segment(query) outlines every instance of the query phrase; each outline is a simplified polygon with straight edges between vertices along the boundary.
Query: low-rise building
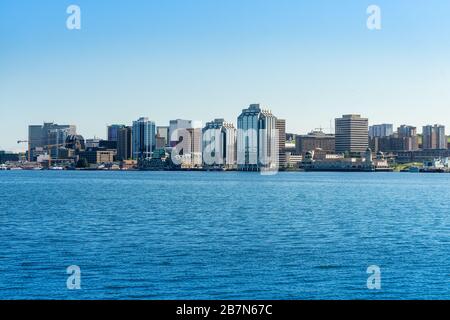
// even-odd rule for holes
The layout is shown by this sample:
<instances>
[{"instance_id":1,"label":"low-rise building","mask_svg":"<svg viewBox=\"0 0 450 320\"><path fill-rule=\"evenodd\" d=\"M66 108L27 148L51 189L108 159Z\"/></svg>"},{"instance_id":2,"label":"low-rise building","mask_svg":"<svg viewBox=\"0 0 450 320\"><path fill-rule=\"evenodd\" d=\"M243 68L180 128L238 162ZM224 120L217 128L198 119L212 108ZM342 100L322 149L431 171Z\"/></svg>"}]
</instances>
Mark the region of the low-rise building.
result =
<instances>
[{"instance_id":1,"label":"low-rise building","mask_svg":"<svg viewBox=\"0 0 450 320\"><path fill-rule=\"evenodd\" d=\"M396 161L399 163L406 163L419 162L432 161L437 158L446 158L450 157L450 150L446 149L431 149L427 150L410 151L400 152L397 153Z\"/></svg>"},{"instance_id":2,"label":"low-rise building","mask_svg":"<svg viewBox=\"0 0 450 320\"><path fill-rule=\"evenodd\" d=\"M286 152L286 164L287 168L298 168L300 165L303 159L303 156L290 152Z\"/></svg>"},{"instance_id":3,"label":"low-rise building","mask_svg":"<svg viewBox=\"0 0 450 320\"><path fill-rule=\"evenodd\" d=\"M79 153L79 158L82 159L86 159L87 163L89 164L93 164L112 163L114 160L115 155L116 157L116 151L114 150L107 150L95 148L93 148Z\"/></svg>"},{"instance_id":4,"label":"low-rise building","mask_svg":"<svg viewBox=\"0 0 450 320\"><path fill-rule=\"evenodd\" d=\"M7 162L15 162L19 161L19 154L13 153L12 152L0 151L0 164L3 164Z\"/></svg>"},{"instance_id":5,"label":"low-rise building","mask_svg":"<svg viewBox=\"0 0 450 320\"><path fill-rule=\"evenodd\" d=\"M120 168L123 170L131 170L137 168L138 164L138 161L136 160L124 160L120 162Z\"/></svg>"}]
</instances>

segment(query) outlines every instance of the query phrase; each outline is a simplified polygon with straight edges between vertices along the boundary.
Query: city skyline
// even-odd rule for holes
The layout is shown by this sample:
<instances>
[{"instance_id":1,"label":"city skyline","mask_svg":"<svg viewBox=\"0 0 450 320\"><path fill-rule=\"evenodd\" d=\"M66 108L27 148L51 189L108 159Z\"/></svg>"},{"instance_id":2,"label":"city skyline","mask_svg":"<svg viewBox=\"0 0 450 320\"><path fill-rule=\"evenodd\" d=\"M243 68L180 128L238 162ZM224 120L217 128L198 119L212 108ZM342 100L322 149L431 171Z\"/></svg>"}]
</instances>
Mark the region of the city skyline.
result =
<instances>
[{"instance_id":1,"label":"city skyline","mask_svg":"<svg viewBox=\"0 0 450 320\"><path fill-rule=\"evenodd\" d=\"M222 170L257 171L271 174L279 170L353 170L382 171L407 170L399 166L415 165L421 160L423 165L422 172L448 172L450 138L445 133L445 125L424 125L420 137L415 126L402 125L394 132L392 123L369 126L369 119L357 114L345 114L335 120L335 134L327 134L319 129L304 135L286 133L286 120L278 118L271 110L259 104L251 104L237 117L237 126L221 117L203 125L200 121L181 119L171 120L168 126L158 126L146 116L133 121L132 126L121 124L107 125L107 139L85 138L76 131L76 125L48 123L29 125L28 141L18 141L29 145L25 155L1 152L2 171L18 164L19 170L24 168L41 170L43 166L53 170L89 168L123 170ZM63 166L54 167L55 162ZM20 162L26 158L28 163ZM287 139L293 143L286 144Z\"/></svg>"},{"instance_id":2,"label":"city skyline","mask_svg":"<svg viewBox=\"0 0 450 320\"><path fill-rule=\"evenodd\" d=\"M295 1L231 1L215 4L200 0L187 4L180 1L147 3L141 0L127 6L119 1L112 6L104 1L76 1L82 12L82 28L76 32L65 29L67 1L57 4L53 1L23 2L4 1L0 3L0 61L0 114L4 124L0 129L0 149L13 151L26 150L15 142L27 138L27 124L44 122L75 123L84 136L106 138L105 125L116 123L130 123L141 116L147 116L158 125L167 125L172 118L197 119L204 123L218 117L234 122L240 110L251 103L259 102L275 111L280 118L286 119L286 131L301 134L322 127L326 132L337 115L354 113L363 114L373 124L389 122L396 127L404 124L418 126L438 123L450 127L450 93L446 86L450 81L449 44L446 31L450 26L446 14L450 9L450 4L437 1L412 5L406 1L376 1L382 11L382 29L374 32L366 28L368 1L355 4L323 3L299 3Z\"/></svg>"},{"instance_id":3,"label":"city skyline","mask_svg":"<svg viewBox=\"0 0 450 320\"><path fill-rule=\"evenodd\" d=\"M170 137L169 128L172 122L179 121L196 123L194 127L202 128L211 121L194 120L190 119L188 120L175 117L166 123L157 123L150 118L145 116L140 116L133 120L129 123L122 121L117 121L116 123L106 124L103 130L106 133L102 135L87 136L80 131L82 130L76 131L86 139L95 139L108 141L110 137L109 129L116 126L131 127L136 121L137 118L139 121L144 119L153 123L155 130L155 137L157 128L167 128ZM371 130L374 128L387 125L393 128L411 127L421 129L416 131L418 135L423 135L425 128L432 127L442 127L444 140L450 139L450 135L447 135L445 130L446 126L440 123L418 124L420 125L403 123L403 124L397 126L391 123L386 122L382 123L372 123L369 118L364 119L368 122L368 126L367 136L371 139ZM287 134L301 135L313 133L317 131L334 135L336 134L336 122L340 116L336 116L332 120L332 127L328 128L318 127L308 130L300 132L284 132ZM36 123L27 125L26 129L27 131L25 138L22 140L15 140L16 144L22 146L15 149L7 149L0 146L0 150L4 151L19 152L24 152L28 150L27 146L29 143L27 139L29 132L29 128L35 126L41 126ZM58 125L58 122L50 121L41 121L41 124ZM228 120L226 121L232 125L237 125L239 116L237 116L235 120ZM361 116L361 114L354 113L350 114L342 114L343 117L348 116ZM78 130L78 125L71 123L70 125ZM394 129L391 134L396 134L398 133L397 129ZM224 119L220 117L214 117L211 119ZM272 108L266 107L267 110L272 111ZM283 120L287 125L289 118L287 120ZM252 105L261 105L259 104L249 104Z\"/></svg>"}]
</instances>

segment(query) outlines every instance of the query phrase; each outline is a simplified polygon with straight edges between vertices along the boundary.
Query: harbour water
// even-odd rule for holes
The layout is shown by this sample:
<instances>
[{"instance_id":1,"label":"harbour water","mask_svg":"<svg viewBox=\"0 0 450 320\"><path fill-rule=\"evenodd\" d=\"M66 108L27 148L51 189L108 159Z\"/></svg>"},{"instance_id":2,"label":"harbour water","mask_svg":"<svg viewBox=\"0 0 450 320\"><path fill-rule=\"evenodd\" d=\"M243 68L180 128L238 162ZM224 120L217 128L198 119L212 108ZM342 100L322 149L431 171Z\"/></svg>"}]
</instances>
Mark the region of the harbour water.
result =
<instances>
[{"instance_id":1,"label":"harbour water","mask_svg":"<svg viewBox=\"0 0 450 320\"><path fill-rule=\"evenodd\" d=\"M263 176L256 173L220 172L137 172L1 171L0 176L0 299L344 299L450 299L450 175L441 174L389 173L282 173L272 176ZM81 270L81 290L68 290L66 267L77 264ZM367 289L367 266L376 265L381 268L381 290Z\"/></svg>"}]
</instances>

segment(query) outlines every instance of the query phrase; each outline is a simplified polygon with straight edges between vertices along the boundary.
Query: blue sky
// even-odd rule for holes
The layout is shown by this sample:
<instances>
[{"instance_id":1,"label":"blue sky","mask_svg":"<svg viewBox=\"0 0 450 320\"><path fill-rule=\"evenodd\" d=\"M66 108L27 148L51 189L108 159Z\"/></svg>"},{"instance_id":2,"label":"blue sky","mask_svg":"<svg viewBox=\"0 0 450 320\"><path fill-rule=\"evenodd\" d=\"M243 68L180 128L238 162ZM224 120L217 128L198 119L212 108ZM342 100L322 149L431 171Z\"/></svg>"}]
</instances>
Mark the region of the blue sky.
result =
<instances>
[{"instance_id":1,"label":"blue sky","mask_svg":"<svg viewBox=\"0 0 450 320\"><path fill-rule=\"evenodd\" d=\"M86 138L95 136L104 137L107 123L129 123L141 116L147 116L160 125L166 125L170 119L183 118L207 121L220 116L234 122L243 107L258 102L269 107L279 118L286 118L288 131L302 134L318 127L330 128L330 119L345 113L359 113L370 118L371 123L413 124L419 127L429 123L439 123L450 126L450 2L443 0L417 1L395 0L339 0L144 0L115 1L99 0L1 0L0 8L0 149L17 150L16 139L27 139L27 125L53 121L63 124L76 124L79 132ZM371 31L366 28L366 9L371 4L379 5L382 12L382 31ZM66 30L66 9L72 3L82 7L81 30Z\"/></svg>"}]
</instances>

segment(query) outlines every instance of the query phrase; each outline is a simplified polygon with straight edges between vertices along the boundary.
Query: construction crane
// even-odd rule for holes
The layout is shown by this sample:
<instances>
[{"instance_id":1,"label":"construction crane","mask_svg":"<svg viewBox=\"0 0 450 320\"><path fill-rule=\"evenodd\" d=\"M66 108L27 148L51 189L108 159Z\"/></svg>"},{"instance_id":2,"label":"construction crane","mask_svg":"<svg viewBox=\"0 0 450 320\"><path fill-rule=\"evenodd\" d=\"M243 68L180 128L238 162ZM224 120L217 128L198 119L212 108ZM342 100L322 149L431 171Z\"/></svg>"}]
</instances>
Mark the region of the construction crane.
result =
<instances>
[{"instance_id":1,"label":"construction crane","mask_svg":"<svg viewBox=\"0 0 450 320\"><path fill-rule=\"evenodd\" d=\"M28 161L31 162L31 152L29 144L28 145ZM26 140L19 140L18 139L17 144L27 143L30 141Z\"/></svg>"},{"instance_id":2,"label":"construction crane","mask_svg":"<svg viewBox=\"0 0 450 320\"><path fill-rule=\"evenodd\" d=\"M47 149L48 153L48 163L49 169L51 166L51 160L52 162L51 155L51 151L49 151L50 148L59 147L65 146L65 143L61 143L63 144L52 144L44 145L43 147ZM24 143L28 143L28 141L26 140L18 140L17 143L19 144ZM31 151L29 147L28 153L29 161L31 161Z\"/></svg>"}]
</instances>

